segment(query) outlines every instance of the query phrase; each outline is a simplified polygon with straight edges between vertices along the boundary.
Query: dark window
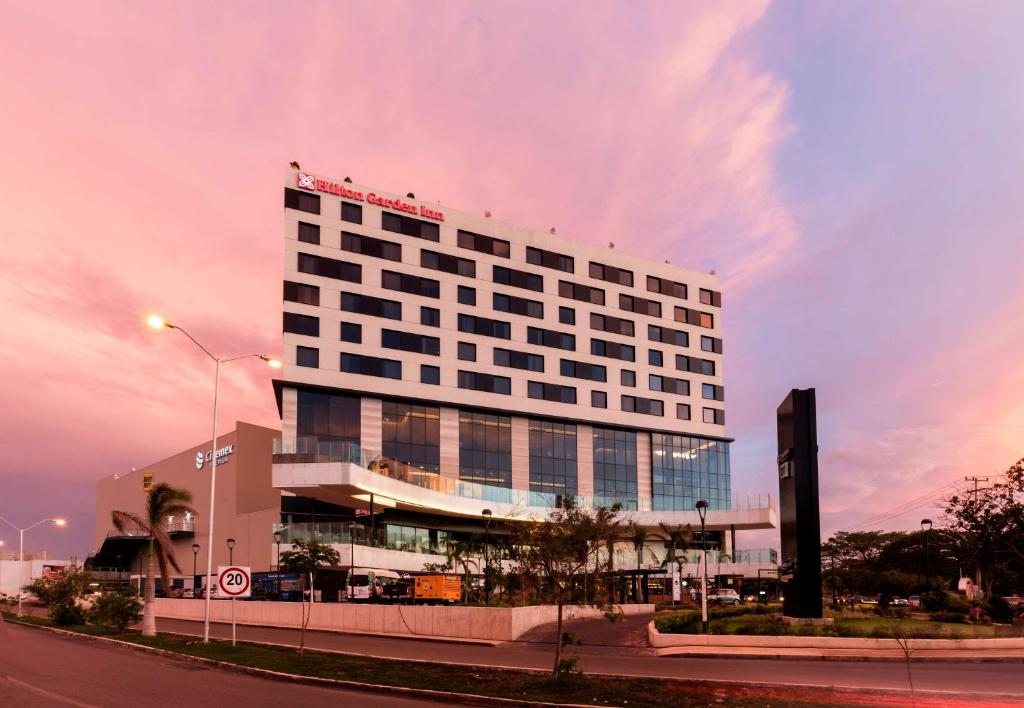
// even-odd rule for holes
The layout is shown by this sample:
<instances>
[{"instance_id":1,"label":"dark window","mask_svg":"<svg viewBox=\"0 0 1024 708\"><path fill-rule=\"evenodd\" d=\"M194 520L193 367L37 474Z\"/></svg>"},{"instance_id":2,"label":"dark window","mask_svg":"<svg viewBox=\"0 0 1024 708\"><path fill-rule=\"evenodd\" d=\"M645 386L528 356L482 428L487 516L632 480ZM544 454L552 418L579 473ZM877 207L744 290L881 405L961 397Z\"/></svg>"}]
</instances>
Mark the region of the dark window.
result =
<instances>
[{"instance_id":1,"label":"dark window","mask_svg":"<svg viewBox=\"0 0 1024 708\"><path fill-rule=\"evenodd\" d=\"M684 322L688 324L706 328L714 328L714 318L713 314L676 306L674 312L674 319L679 322Z\"/></svg>"},{"instance_id":2,"label":"dark window","mask_svg":"<svg viewBox=\"0 0 1024 708\"><path fill-rule=\"evenodd\" d=\"M702 383L702 399L722 401L724 400L724 386L707 383Z\"/></svg>"},{"instance_id":3,"label":"dark window","mask_svg":"<svg viewBox=\"0 0 1024 708\"><path fill-rule=\"evenodd\" d=\"M283 318L283 331L287 333L292 333L309 336L319 337L319 318L317 317L293 313L285 312Z\"/></svg>"},{"instance_id":4,"label":"dark window","mask_svg":"<svg viewBox=\"0 0 1024 708\"><path fill-rule=\"evenodd\" d=\"M298 366L315 368L319 368L319 352L318 348L307 347L301 346L297 346L296 351L296 362Z\"/></svg>"},{"instance_id":5,"label":"dark window","mask_svg":"<svg viewBox=\"0 0 1024 708\"><path fill-rule=\"evenodd\" d=\"M298 257L298 270L304 273L357 283L362 283L361 268L358 264L299 252Z\"/></svg>"},{"instance_id":6,"label":"dark window","mask_svg":"<svg viewBox=\"0 0 1024 708\"><path fill-rule=\"evenodd\" d=\"M471 260L447 254L440 253L428 250L421 250L421 266L435 270L468 277L475 277L475 262Z\"/></svg>"},{"instance_id":7,"label":"dark window","mask_svg":"<svg viewBox=\"0 0 1024 708\"><path fill-rule=\"evenodd\" d=\"M381 347L416 353L438 356L440 352L440 338L387 329L382 329L381 334Z\"/></svg>"},{"instance_id":8,"label":"dark window","mask_svg":"<svg viewBox=\"0 0 1024 708\"><path fill-rule=\"evenodd\" d=\"M320 214L320 196L289 188L285 188L285 207L315 214Z\"/></svg>"},{"instance_id":9,"label":"dark window","mask_svg":"<svg viewBox=\"0 0 1024 708\"><path fill-rule=\"evenodd\" d=\"M717 409L706 407L704 407L702 413L704 423L719 425L725 425L725 417L724 410Z\"/></svg>"},{"instance_id":10,"label":"dark window","mask_svg":"<svg viewBox=\"0 0 1024 708\"><path fill-rule=\"evenodd\" d=\"M298 241L314 244L320 244L320 226L303 222L298 222Z\"/></svg>"},{"instance_id":11,"label":"dark window","mask_svg":"<svg viewBox=\"0 0 1024 708\"><path fill-rule=\"evenodd\" d=\"M677 370L703 374L708 375L715 375L716 368L715 361L681 355L676 355L675 365Z\"/></svg>"},{"instance_id":12,"label":"dark window","mask_svg":"<svg viewBox=\"0 0 1024 708\"><path fill-rule=\"evenodd\" d=\"M648 291L683 299L687 299L687 286L684 284L652 276L647 276L647 289Z\"/></svg>"},{"instance_id":13,"label":"dark window","mask_svg":"<svg viewBox=\"0 0 1024 708\"><path fill-rule=\"evenodd\" d=\"M605 293L603 289L562 280L559 283L559 295L565 297L594 304L601 305L605 305Z\"/></svg>"},{"instance_id":14,"label":"dark window","mask_svg":"<svg viewBox=\"0 0 1024 708\"><path fill-rule=\"evenodd\" d=\"M650 390L677 394L682 395L690 395L690 389L689 381L672 377L651 374L649 377L649 386Z\"/></svg>"},{"instance_id":15,"label":"dark window","mask_svg":"<svg viewBox=\"0 0 1024 708\"><path fill-rule=\"evenodd\" d=\"M633 286L633 273L628 270L593 262L589 263L589 271L590 277L626 286Z\"/></svg>"},{"instance_id":16,"label":"dark window","mask_svg":"<svg viewBox=\"0 0 1024 708\"><path fill-rule=\"evenodd\" d=\"M620 375L620 384L629 387L636 387L636 378L635 371L627 370L621 370Z\"/></svg>"},{"instance_id":17,"label":"dark window","mask_svg":"<svg viewBox=\"0 0 1024 708\"><path fill-rule=\"evenodd\" d=\"M342 231L341 244L342 250L401 263L401 245L397 243L367 236L363 236Z\"/></svg>"},{"instance_id":18,"label":"dark window","mask_svg":"<svg viewBox=\"0 0 1024 708\"><path fill-rule=\"evenodd\" d=\"M691 420L691 409L689 404L681 403L676 403L676 415L677 419L684 420Z\"/></svg>"},{"instance_id":19,"label":"dark window","mask_svg":"<svg viewBox=\"0 0 1024 708\"><path fill-rule=\"evenodd\" d=\"M541 319L543 319L543 305L541 302L494 292L493 297L493 309L500 311Z\"/></svg>"},{"instance_id":20,"label":"dark window","mask_svg":"<svg viewBox=\"0 0 1024 708\"><path fill-rule=\"evenodd\" d=\"M297 435L301 438L315 438L321 440L341 440L358 445L360 441L361 419L361 406L359 397L336 394L318 393L300 389L297 393Z\"/></svg>"},{"instance_id":21,"label":"dark window","mask_svg":"<svg viewBox=\"0 0 1024 708\"><path fill-rule=\"evenodd\" d=\"M284 285L283 300L288 301L317 306L319 303L320 289L316 286L288 281L284 281Z\"/></svg>"},{"instance_id":22,"label":"dark window","mask_svg":"<svg viewBox=\"0 0 1024 708\"><path fill-rule=\"evenodd\" d=\"M528 381L528 398L536 399L574 404L576 403L576 389L572 387L533 381Z\"/></svg>"},{"instance_id":23,"label":"dark window","mask_svg":"<svg viewBox=\"0 0 1024 708\"><path fill-rule=\"evenodd\" d=\"M661 317L661 306L660 302L623 294L619 295L619 305L620 309L641 314L645 314L654 317Z\"/></svg>"},{"instance_id":24,"label":"dark window","mask_svg":"<svg viewBox=\"0 0 1024 708\"><path fill-rule=\"evenodd\" d=\"M435 242L439 242L439 226L435 223L423 221L414 218L384 211L382 215L382 221L381 226L383 230L423 239Z\"/></svg>"},{"instance_id":25,"label":"dark window","mask_svg":"<svg viewBox=\"0 0 1024 708\"><path fill-rule=\"evenodd\" d=\"M437 327L440 327L440 309L423 306L420 309L420 321L422 325Z\"/></svg>"},{"instance_id":26,"label":"dark window","mask_svg":"<svg viewBox=\"0 0 1024 708\"><path fill-rule=\"evenodd\" d=\"M362 343L362 327L360 324L341 322L340 325L340 340L352 343Z\"/></svg>"},{"instance_id":27,"label":"dark window","mask_svg":"<svg viewBox=\"0 0 1024 708\"><path fill-rule=\"evenodd\" d=\"M492 319L463 314L459 314L458 319L458 331L505 339L510 339L510 323Z\"/></svg>"},{"instance_id":28,"label":"dark window","mask_svg":"<svg viewBox=\"0 0 1024 708\"><path fill-rule=\"evenodd\" d=\"M635 333L635 329L633 321L595 313L591 313L591 328L598 330L632 337Z\"/></svg>"},{"instance_id":29,"label":"dark window","mask_svg":"<svg viewBox=\"0 0 1024 708\"><path fill-rule=\"evenodd\" d=\"M530 491L534 493L554 495L554 499L546 500L550 502L557 502L558 497L577 496L577 431L575 424L536 420L530 419L529 425ZM544 506L555 506L555 503L549 503Z\"/></svg>"},{"instance_id":30,"label":"dark window","mask_svg":"<svg viewBox=\"0 0 1024 708\"><path fill-rule=\"evenodd\" d=\"M385 458L428 472L440 473L440 458L439 407L414 405L385 400L382 404L382 453ZM421 380L424 372L421 368Z\"/></svg>"},{"instance_id":31,"label":"dark window","mask_svg":"<svg viewBox=\"0 0 1024 708\"><path fill-rule=\"evenodd\" d=\"M593 427L593 474L595 505L610 506L616 502L621 502L626 510L635 510L637 506L637 449L636 432Z\"/></svg>"},{"instance_id":32,"label":"dark window","mask_svg":"<svg viewBox=\"0 0 1024 708\"><path fill-rule=\"evenodd\" d=\"M575 310L569 307L561 306L559 308L559 323L570 325L575 325Z\"/></svg>"},{"instance_id":33,"label":"dark window","mask_svg":"<svg viewBox=\"0 0 1024 708\"><path fill-rule=\"evenodd\" d=\"M598 356L602 356L627 361L635 361L635 347L628 345L597 339L591 339L591 354Z\"/></svg>"},{"instance_id":34,"label":"dark window","mask_svg":"<svg viewBox=\"0 0 1024 708\"><path fill-rule=\"evenodd\" d=\"M703 304L721 308L721 293L717 291L701 288L699 291L699 301Z\"/></svg>"},{"instance_id":35,"label":"dark window","mask_svg":"<svg viewBox=\"0 0 1024 708\"><path fill-rule=\"evenodd\" d=\"M427 384L440 385L440 368L436 366L423 364L421 367L421 383Z\"/></svg>"},{"instance_id":36,"label":"dark window","mask_svg":"<svg viewBox=\"0 0 1024 708\"><path fill-rule=\"evenodd\" d=\"M493 268L493 282L526 289L537 292L543 292L543 277L539 275L495 265Z\"/></svg>"},{"instance_id":37,"label":"dark window","mask_svg":"<svg viewBox=\"0 0 1024 708\"><path fill-rule=\"evenodd\" d=\"M701 335L701 347L702 351L721 354L722 352L722 340L718 338Z\"/></svg>"},{"instance_id":38,"label":"dark window","mask_svg":"<svg viewBox=\"0 0 1024 708\"><path fill-rule=\"evenodd\" d=\"M457 298L459 303L465 305L476 305L476 292L475 288L459 285L457 291Z\"/></svg>"},{"instance_id":39,"label":"dark window","mask_svg":"<svg viewBox=\"0 0 1024 708\"><path fill-rule=\"evenodd\" d=\"M466 231L459 229L457 236L457 242L459 247L465 248L492 255L506 258L510 258L510 242L487 236Z\"/></svg>"},{"instance_id":40,"label":"dark window","mask_svg":"<svg viewBox=\"0 0 1024 708\"><path fill-rule=\"evenodd\" d=\"M389 289L426 297L439 298L440 294L439 281L418 276L390 271L381 271L381 286L385 289Z\"/></svg>"},{"instance_id":41,"label":"dark window","mask_svg":"<svg viewBox=\"0 0 1024 708\"><path fill-rule=\"evenodd\" d=\"M341 220L348 222L359 224L362 224L362 205L341 201Z\"/></svg>"},{"instance_id":42,"label":"dark window","mask_svg":"<svg viewBox=\"0 0 1024 708\"><path fill-rule=\"evenodd\" d=\"M663 352L653 349L648 351L648 361L649 365L654 366L663 366Z\"/></svg>"},{"instance_id":43,"label":"dark window","mask_svg":"<svg viewBox=\"0 0 1024 708\"><path fill-rule=\"evenodd\" d=\"M528 343L538 345L552 347L567 350L575 351L575 335L534 327L528 327L527 332L527 339Z\"/></svg>"},{"instance_id":44,"label":"dark window","mask_svg":"<svg viewBox=\"0 0 1024 708\"><path fill-rule=\"evenodd\" d=\"M648 325L648 340L684 347L689 346L689 336L687 332L654 325Z\"/></svg>"},{"instance_id":45,"label":"dark window","mask_svg":"<svg viewBox=\"0 0 1024 708\"><path fill-rule=\"evenodd\" d=\"M664 410L663 401L633 396L622 395L621 407L623 411L649 415L664 416Z\"/></svg>"},{"instance_id":46,"label":"dark window","mask_svg":"<svg viewBox=\"0 0 1024 708\"><path fill-rule=\"evenodd\" d=\"M493 352L493 363L498 366L538 372L544 372L544 357L540 355L523 352L513 351L507 349L495 348Z\"/></svg>"},{"instance_id":47,"label":"dark window","mask_svg":"<svg viewBox=\"0 0 1024 708\"><path fill-rule=\"evenodd\" d=\"M400 320L402 316L402 307L400 302L382 299L371 296L354 293L341 292L341 310L350 312L396 320Z\"/></svg>"},{"instance_id":48,"label":"dark window","mask_svg":"<svg viewBox=\"0 0 1024 708\"><path fill-rule=\"evenodd\" d=\"M526 247L526 259L528 263L548 268L555 269L570 273L574 273L574 259L570 256L560 254L556 252L546 250L533 247Z\"/></svg>"},{"instance_id":49,"label":"dark window","mask_svg":"<svg viewBox=\"0 0 1024 708\"><path fill-rule=\"evenodd\" d=\"M591 407L598 408L607 409L607 393L600 391L591 391Z\"/></svg>"},{"instance_id":50,"label":"dark window","mask_svg":"<svg viewBox=\"0 0 1024 708\"><path fill-rule=\"evenodd\" d=\"M488 374L464 371L460 370L458 373L458 387L464 389L507 395L511 394L511 378Z\"/></svg>"},{"instance_id":51,"label":"dark window","mask_svg":"<svg viewBox=\"0 0 1024 708\"><path fill-rule=\"evenodd\" d=\"M476 362L476 344L465 342L458 342L458 346L457 351L459 360Z\"/></svg>"},{"instance_id":52,"label":"dark window","mask_svg":"<svg viewBox=\"0 0 1024 708\"><path fill-rule=\"evenodd\" d=\"M602 382L606 382L607 378L607 370L605 366L563 359L560 362L560 374L563 376Z\"/></svg>"},{"instance_id":53,"label":"dark window","mask_svg":"<svg viewBox=\"0 0 1024 708\"><path fill-rule=\"evenodd\" d=\"M459 410L459 479L484 485L511 488L511 417L464 411Z\"/></svg>"},{"instance_id":54,"label":"dark window","mask_svg":"<svg viewBox=\"0 0 1024 708\"><path fill-rule=\"evenodd\" d=\"M402 365L400 361L355 354L341 353L341 372L358 374L393 379L401 379L402 373Z\"/></svg>"}]
</instances>

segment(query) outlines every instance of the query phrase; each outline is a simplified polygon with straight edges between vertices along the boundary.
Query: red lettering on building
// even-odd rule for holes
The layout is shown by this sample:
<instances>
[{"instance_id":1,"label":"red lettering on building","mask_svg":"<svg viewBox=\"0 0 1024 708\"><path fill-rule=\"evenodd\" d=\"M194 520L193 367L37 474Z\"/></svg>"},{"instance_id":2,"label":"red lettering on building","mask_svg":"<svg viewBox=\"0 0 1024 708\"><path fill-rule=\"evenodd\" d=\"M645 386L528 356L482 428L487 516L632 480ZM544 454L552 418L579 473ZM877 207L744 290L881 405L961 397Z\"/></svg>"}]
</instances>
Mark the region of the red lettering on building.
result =
<instances>
[{"instance_id":1,"label":"red lettering on building","mask_svg":"<svg viewBox=\"0 0 1024 708\"><path fill-rule=\"evenodd\" d=\"M298 171L296 178L296 184L298 188L308 191L318 191L339 196L343 198L355 201L364 202L441 222L445 220L443 212L422 205L418 206L404 201L399 198L393 199L379 196L373 193L365 194L351 189L344 185Z\"/></svg>"}]
</instances>

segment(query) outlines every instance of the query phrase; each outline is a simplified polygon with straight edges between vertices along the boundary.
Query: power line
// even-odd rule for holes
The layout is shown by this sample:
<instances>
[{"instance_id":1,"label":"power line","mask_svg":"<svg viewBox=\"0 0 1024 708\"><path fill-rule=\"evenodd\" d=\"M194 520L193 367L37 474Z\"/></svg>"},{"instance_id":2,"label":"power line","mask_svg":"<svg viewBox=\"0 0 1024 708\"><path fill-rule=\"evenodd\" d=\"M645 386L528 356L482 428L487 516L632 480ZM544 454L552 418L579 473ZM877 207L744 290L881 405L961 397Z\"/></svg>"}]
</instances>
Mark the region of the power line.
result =
<instances>
[{"instance_id":1,"label":"power line","mask_svg":"<svg viewBox=\"0 0 1024 708\"><path fill-rule=\"evenodd\" d=\"M847 530L852 531L860 530L869 526L876 524L938 500L949 491L963 483L958 479L906 501L888 510L877 513L849 526Z\"/></svg>"}]
</instances>

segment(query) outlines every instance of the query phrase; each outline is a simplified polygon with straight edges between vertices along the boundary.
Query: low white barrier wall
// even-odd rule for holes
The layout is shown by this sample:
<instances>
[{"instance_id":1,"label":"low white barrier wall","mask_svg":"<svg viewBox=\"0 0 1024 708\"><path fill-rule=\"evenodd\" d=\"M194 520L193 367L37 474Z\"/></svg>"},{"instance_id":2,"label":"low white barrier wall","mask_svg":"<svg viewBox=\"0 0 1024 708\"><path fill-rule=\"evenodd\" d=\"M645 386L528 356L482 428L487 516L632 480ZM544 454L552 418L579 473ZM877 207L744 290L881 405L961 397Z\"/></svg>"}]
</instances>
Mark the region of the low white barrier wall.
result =
<instances>
[{"instance_id":1,"label":"low white barrier wall","mask_svg":"<svg viewBox=\"0 0 1024 708\"><path fill-rule=\"evenodd\" d=\"M513 608L329 603L314 603L308 629L320 630L507 641L515 639L536 626L557 621L557 607L548 605ZM301 604L296 602L252 601L236 601L237 623L248 625L296 628L301 625ZM203 620L205 600L156 598L156 616L176 619ZM211 603L211 621L231 622L231 601L214 599ZM601 617L604 612L594 607L565 606L563 613L565 619ZM650 604L616 606L626 615L654 613L654 606Z\"/></svg>"},{"instance_id":2,"label":"low white barrier wall","mask_svg":"<svg viewBox=\"0 0 1024 708\"><path fill-rule=\"evenodd\" d=\"M653 648L718 647L723 649L738 648L781 649L864 650L887 650L900 649L893 638L859 638L837 637L688 634L659 633L653 621L648 624L648 639ZM910 639L911 650L1024 650L1024 638L982 638L978 639Z\"/></svg>"}]
</instances>

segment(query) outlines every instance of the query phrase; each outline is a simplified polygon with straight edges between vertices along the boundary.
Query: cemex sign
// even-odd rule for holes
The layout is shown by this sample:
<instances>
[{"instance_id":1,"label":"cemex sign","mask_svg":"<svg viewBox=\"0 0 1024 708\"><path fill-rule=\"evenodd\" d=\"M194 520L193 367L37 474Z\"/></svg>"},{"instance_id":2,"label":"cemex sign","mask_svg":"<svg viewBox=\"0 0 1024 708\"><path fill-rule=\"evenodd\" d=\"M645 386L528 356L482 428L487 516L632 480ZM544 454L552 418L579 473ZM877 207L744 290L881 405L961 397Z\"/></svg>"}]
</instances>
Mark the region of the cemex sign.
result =
<instances>
[{"instance_id":1,"label":"cemex sign","mask_svg":"<svg viewBox=\"0 0 1024 708\"><path fill-rule=\"evenodd\" d=\"M781 540L781 561L779 572L784 601L783 612L786 617L801 618L823 618L816 424L815 389L804 390L793 389L777 409L778 458Z\"/></svg>"}]
</instances>

